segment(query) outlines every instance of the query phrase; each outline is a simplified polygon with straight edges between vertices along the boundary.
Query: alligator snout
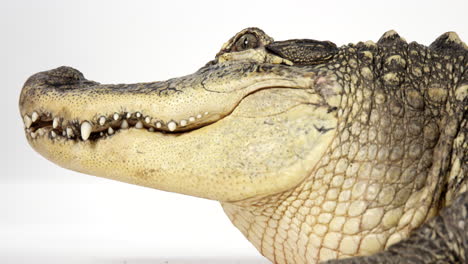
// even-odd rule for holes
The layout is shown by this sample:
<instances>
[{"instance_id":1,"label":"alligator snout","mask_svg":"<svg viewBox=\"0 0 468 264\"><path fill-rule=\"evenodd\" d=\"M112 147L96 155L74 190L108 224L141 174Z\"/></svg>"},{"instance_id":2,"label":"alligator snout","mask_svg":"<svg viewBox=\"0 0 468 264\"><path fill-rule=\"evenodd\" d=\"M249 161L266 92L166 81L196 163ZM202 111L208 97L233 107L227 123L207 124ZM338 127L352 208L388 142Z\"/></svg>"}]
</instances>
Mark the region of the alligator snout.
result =
<instances>
[{"instance_id":1,"label":"alligator snout","mask_svg":"<svg viewBox=\"0 0 468 264\"><path fill-rule=\"evenodd\" d=\"M190 99L190 91L182 94L182 89L189 90L189 86L183 85L184 78L159 82L132 84L102 85L97 82L87 80L81 72L70 67L63 66L55 69L35 74L26 81L21 94L19 103L27 134L33 139L46 134L52 139L59 138L78 140L98 139L104 137L110 136L122 129L134 128L147 130L151 132L186 132L212 122L216 116L205 110L187 114L186 104L178 104Z\"/></svg>"}]
</instances>

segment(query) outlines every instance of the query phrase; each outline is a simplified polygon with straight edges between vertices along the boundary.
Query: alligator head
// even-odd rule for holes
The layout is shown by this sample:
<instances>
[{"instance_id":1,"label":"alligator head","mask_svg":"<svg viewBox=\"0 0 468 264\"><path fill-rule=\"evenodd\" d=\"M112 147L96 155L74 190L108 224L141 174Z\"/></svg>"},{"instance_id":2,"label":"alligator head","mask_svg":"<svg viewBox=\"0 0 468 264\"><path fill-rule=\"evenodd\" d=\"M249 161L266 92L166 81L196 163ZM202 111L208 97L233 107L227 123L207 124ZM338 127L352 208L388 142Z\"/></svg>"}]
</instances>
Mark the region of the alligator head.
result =
<instances>
[{"instance_id":1,"label":"alligator head","mask_svg":"<svg viewBox=\"0 0 468 264\"><path fill-rule=\"evenodd\" d=\"M466 171L467 119L467 47L453 32L445 33L428 47L406 41L393 31L386 32L377 43L369 42L348 45L338 48L329 41L301 40L275 41L258 28L247 28L225 43L215 58L193 74L161 82L111 85L103 85L85 79L81 73L71 68L63 67L33 75L25 84L20 99L20 109L29 143L42 155L65 168L140 185L221 201L225 212L246 237L268 258L276 263L313 263L322 260L374 254L402 240L467 188ZM421 231L430 243L425 248L431 251L431 233ZM397 250L405 257L420 251ZM384 263L380 256L375 263ZM390 260L396 254L389 252ZM409 249L406 244L396 244Z\"/></svg>"},{"instance_id":2,"label":"alligator head","mask_svg":"<svg viewBox=\"0 0 468 264\"><path fill-rule=\"evenodd\" d=\"M33 148L48 159L64 167L81 172L165 190L223 201L234 201L277 193L295 186L307 176L333 137L336 124L336 96L340 91L331 77L300 65L308 61L296 61L294 55L299 58L300 53L284 56L281 52L288 52L287 42L275 42L260 29L248 28L239 33L225 44L215 58L193 74L160 82L131 84L105 85L86 80L80 72L66 66L34 75L25 83L20 100L20 110L25 122L27 139ZM317 63L331 57L336 51L336 46L327 42L304 41L311 53L308 59Z\"/></svg>"}]
</instances>

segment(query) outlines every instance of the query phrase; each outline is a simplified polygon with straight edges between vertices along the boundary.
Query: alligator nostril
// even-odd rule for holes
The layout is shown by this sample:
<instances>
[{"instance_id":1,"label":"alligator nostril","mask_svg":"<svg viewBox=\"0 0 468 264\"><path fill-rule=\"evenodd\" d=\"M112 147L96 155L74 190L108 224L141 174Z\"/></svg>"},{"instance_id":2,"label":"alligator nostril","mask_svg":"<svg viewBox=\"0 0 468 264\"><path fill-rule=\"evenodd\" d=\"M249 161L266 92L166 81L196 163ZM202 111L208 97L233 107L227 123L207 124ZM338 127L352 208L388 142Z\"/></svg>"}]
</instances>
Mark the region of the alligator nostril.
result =
<instances>
[{"instance_id":1,"label":"alligator nostril","mask_svg":"<svg viewBox=\"0 0 468 264\"><path fill-rule=\"evenodd\" d=\"M63 66L55 69L37 73L31 76L26 82L23 87L20 98L20 107L22 110L25 105L34 105L36 98L46 93L53 91L63 91L67 89L73 89L79 87L97 85L97 82L87 80L80 71L70 67ZM35 119L32 115L30 119Z\"/></svg>"},{"instance_id":2,"label":"alligator nostril","mask_svg":"<svg viewBox=\"0 0 468 264\"><path fill-rule=\"evenodd\" d=\"M33 85L37 86L43 84L56 87L58 86L76 84L82 80L86 80L81 72L77 70L70 67L63 66L58 68L51 70L38 73L30 77L27 83Z\"/></svg>"}]
</instances>

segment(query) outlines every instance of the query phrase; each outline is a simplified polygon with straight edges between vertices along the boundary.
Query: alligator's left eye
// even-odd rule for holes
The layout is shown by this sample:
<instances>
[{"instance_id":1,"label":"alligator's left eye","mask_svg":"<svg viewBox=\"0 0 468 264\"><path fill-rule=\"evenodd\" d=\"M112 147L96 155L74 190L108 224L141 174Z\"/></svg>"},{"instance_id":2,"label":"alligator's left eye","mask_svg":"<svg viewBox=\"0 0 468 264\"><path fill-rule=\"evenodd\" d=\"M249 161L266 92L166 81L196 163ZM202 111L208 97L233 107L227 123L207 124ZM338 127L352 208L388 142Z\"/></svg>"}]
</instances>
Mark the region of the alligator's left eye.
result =
<instances>
[{"instance_id":1,"label":"alligator's left eye","mask_svg":"<svg viewBox=\"0 0 468 264\"><path fill-rule=\"evenodd\" d=\"M234 45L233 49L231 50L236 51L242 51L247 49L256 48L258 47L258 40L256 36L254 34L250 33L246 33L239 38Z\"/></svg>"}]
</instances>

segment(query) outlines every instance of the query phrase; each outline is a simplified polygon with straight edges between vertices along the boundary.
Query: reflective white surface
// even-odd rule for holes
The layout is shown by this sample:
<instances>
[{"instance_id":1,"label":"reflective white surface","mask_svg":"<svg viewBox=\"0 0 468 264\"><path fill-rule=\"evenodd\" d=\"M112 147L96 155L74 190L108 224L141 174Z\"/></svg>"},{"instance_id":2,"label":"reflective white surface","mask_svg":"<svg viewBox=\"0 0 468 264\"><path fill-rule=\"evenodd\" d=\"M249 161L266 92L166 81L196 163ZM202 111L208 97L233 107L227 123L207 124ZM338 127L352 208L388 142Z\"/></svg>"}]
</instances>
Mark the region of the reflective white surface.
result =
<instances>
[{"instance_id":1,"label":"reflective white surface","mask_svg":"<svg viewBox=\"0 0 468 264\"><path fill-rule=\"evenodd\" d=\"M370 39L376 41L387 30L394 29L407 40L429 44L445 31L456 31L464 41L468 42L467 1L243 1L119 1L115 0L99 1L6 0L1 2L0 15L0 66L2 125L1 133L0 218L0 263L189 263L268 263L229 221L217 202L178 195L84 175L63 169L47 161L32 150L25 140L17 105L19 92L25 80L34 73L64 65L76 67L89 79L105 83L128 83L161 80L191 73L212 59L223 43L240 30L249 26L258 26L276 39L309 38L334 41L338 45Z\"/></svg>"},{"instance_id":2,"label":"reflective white surface","mask_svg":"<svg viewBox=\"0 0 468 264\"><path fill-rule=\"evenodd\" d=\"M0 259L12 260L12 263L25 263L32 257L47 263L54 261L65 263L76 259L80 263L98 263L150 263L146 261L177 263L213 263L235 263L236 259L241 259L250 263L265 263L263 258L257 255L255 251L239 232L230 223L217 202L179 195L160 192L154 190L103 179L98 179L89 183L33 184L1 184L0 189L0 210L1 214L0 235Z\"/></svg>"}]
</instances>

